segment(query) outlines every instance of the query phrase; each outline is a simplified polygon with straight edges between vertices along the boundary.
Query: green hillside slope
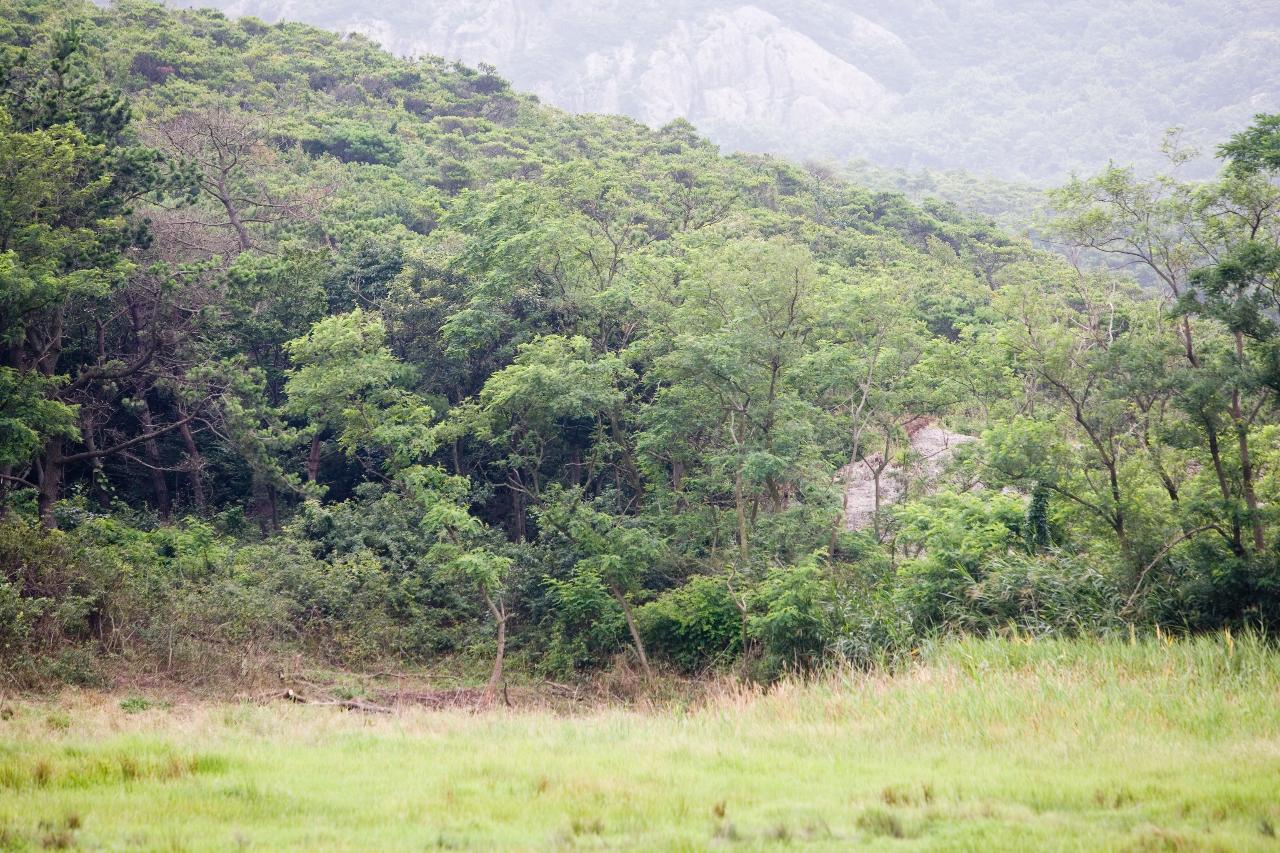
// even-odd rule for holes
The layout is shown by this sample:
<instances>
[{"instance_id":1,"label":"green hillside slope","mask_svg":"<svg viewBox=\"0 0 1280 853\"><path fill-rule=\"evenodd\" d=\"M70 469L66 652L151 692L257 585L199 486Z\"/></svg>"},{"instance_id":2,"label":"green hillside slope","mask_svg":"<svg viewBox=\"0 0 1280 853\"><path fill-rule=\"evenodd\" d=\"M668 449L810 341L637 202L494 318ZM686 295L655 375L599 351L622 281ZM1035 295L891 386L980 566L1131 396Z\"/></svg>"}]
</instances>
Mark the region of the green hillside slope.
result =
<instances>
[{"instance_id":1,"label":"green hillside slope","mask_svg":"<svg viewBox=\"0 0 1280 853\"><path fill-rule=\"evenodd\" d=\"M1149 286L1045 252L945 203L860 188L831 169L756 155L723 155L682 120L654 130L628 118L570 115L516 91L491 70L396 58L366 38L131 1L104 8L75 0L0 0L0 658L13 685L100 680L117 671L216 685L297 671L303 658L337 666L447 664L484 683L491 702L507 670L562 677L616 667L642 675L727 668L764 680L842 660L864 667L905 657L935 632L1107 633L1275 624L1280 615L1277 277L1280 265L1275 117L1240 127L1218 179L1196 184L1114 168L1056 191L1055 241L1145 269ZM993 187L993 212L1019 188ZM985 191L956 181L961 198Z\"/></svg>"}]
</instances>

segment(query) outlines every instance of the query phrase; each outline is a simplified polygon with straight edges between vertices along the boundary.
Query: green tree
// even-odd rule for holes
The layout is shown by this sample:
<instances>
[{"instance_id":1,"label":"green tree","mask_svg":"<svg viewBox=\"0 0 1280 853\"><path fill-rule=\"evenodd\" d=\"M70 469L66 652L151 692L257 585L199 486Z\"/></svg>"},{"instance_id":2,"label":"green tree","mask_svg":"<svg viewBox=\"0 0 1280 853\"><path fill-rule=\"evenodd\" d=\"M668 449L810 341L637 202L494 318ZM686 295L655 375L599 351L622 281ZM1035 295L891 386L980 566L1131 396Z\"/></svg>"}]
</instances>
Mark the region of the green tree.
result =
<instances>
[{"instance_id":1,"label":"green tree","mask_svg":"<svg viewBox=\"0 0 1280 853\"><path fill-rule=\"evenodd\" d=\"M575 488L570 490L559 490L544 503L537 514L546 541L562 543L574 557L573 575L580 585L601 584L620 607L638 659L647 678L652 676L652 670L631 600L641 591L644 574L655 562L661 550L661 543L641 522L603 511L583 500L582 489Z\"/></svg>"},{"instance_id":2,"label":"green tree","mask_svg":"<svg viewBox=\"0 0 1280 853\"><path fill-rule=\"evenodd\" d=\"M1219 492L1212 527L1223 532L1235 557L1246 556L1244 529L1251 527L1254 551L1265 538L1263 517L1256 511L1257 476L1251 461L1256 418L1267 403L1256 383L1232 363L1240 361L1232 352L1241 348L1221 339L1220 327L1197 310L1188 310L1188 300L1195 302L1196 280L1204 278L1200 270L1231 254L1240 242L1241 227L1248 231L1251 210L1265 220L1267 205L1255 206L1265 196L1244 188L1236 177L1201 186L1163 175L1142 181L1130 169L1112 168L1093 179L1072 182L1054 197L1067 215L1058 224L1063 234L1075 243L1132 264L1154 276L1169 303L1179 305L1177 331L1183 358L1175 385L1178 390L1172 399L1198 429Z\"/></svg>"},{"instance_id":3,"label":"green tree","mask_svg":"<svg viewBox=\"0 0 1280 853\"><path fill-rule=\"evenodd\" d=\"M66 29L7 69L0 97L0 162L7 164L0 179L0 249L5 279L3 298L5 366L21 376L14 382L29 389L39 385L64 407L96 394L95 385L140 378L150 354L112 351L68 352L68 343L86 320L85 308L121 295L132 267L124 255L125 248L146 245L146 230L129 219L132 203L162 181L158 155L129 139L131 111L122 95L101 85L84 57L78 31ZM37 487L41 518L50 526L68 465L80 461L96 462L177 427L176 422L158 427L144 423L142 434L97 444L91 409L81 408L84 450L68 453L66 427L45 432L45 443L32 469L33 481L7 470L6 482L32 482Z\"/></svg>"},{"instance_id":4,"label":"green tree","mask_svg":"<svg viewBox=\"0 0 1280 853\"><path fill-rule=\"evenodd\" d=\"M511 496L512 532L517 541L524 539L526 507L539 504L547 483L560 474L567 485L593 492L615 456L610 427L616 423L626 395L622 387L635 376L618 355L597 355L586 338L548 335L521 346L513 364L493 373L485 384L469 417L476 435L507 454L497 461Z\"/></svg>"},{"instance_id":5,"label":"green tree","mask_svg":"<svg viewBox=\"0 0 1280 853\"><path fill-rule=\"evenodd\" d=\"M1254 126L1236 136L1220 150L1230 163L1223 180L1203 193L1200 210L1216 250L1211 263L1190 273L1191 290L1181 304L1185 312L1215 319L1225 327L1233 344L1217 371L1222 385L1229 390L1228 411L1237 445L1241 495L1246 507L1254 554L1260 556L1269 549L1268 514L1261 508L1256 486L1256 465L1251 445L1258 418L1275 406L1275 394L1280 392L1280 329L1275 318L1280 307L1280 196L1280 161L1275 153L1280 146L1280 117L1259 115Z\"/></svg>"},{"instance_id":6,"label":"green tree","mask_svg":"<svg viewBox=\"0 0 1280 853\"><path fill-rule=\"evenodd\" d=\"M381 319L358 308L349 313L328 317L316 323L308 334L284 344L294 366L285 382L286 413L302 421L310 441L305 470L308 482L316 483L321 457L321 443L326 433L333 433L340 448L350 457L373 451L381 452L392 471L426 458L436 449L429 424L435 414L427 404L404 387L412 382L413 370L398 360L387 347L385 327Z\"/></svg>"},{"instance_id":7,"label":"green tree","mask_svg":"<svg viewBox=\"0 0 1280 853\"><path fill-rule=\"evenodd\" d=\"M666 455L673 487L686 494L683 452L675 456L667 448L687 447L698 454L700 499L717 508L727 501L734 518L736 561L743 567L752 559L752 535L762 513L777 514L795 506L802 491L820 482L821 459L816 457L812 426L817 410L797 386L800 364L808 353L818 320L819 301L824 281L808 251L784 240L738 239L695 252L663 334L667 336L653 371L661 386L642 417L648 427L639 440L648 453Z\"/></svg>"}]
</instances>

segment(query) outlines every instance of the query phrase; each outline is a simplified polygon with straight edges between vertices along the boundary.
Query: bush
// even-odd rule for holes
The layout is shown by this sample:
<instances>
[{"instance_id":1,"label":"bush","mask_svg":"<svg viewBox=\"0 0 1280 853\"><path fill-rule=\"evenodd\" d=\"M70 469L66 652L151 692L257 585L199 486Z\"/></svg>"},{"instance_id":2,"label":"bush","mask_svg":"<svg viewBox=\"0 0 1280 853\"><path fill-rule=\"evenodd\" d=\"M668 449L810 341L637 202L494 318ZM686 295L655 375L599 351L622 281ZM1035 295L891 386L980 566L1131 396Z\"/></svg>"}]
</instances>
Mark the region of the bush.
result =
<instances>
[{"instance_id":1,"label":"bush","mask_svg":"<svg viewBox=\"0 0 1280 853\"><path fill-rule=\"evenodd\" d=\"M106 653L177 673L206 675L216 670L217 660L290 653L303 649L339 664L363 662L388 654L410 655L427 651L414 643L421 589L411 583L397 583L386 563L364 547L317 558L310 547L285 535L260 544L239 545L199 520L145 531L117 519L88 516L72 531L47 531L36 522L14 517L0 524L0 660L24 682L57 681L89 684L98 678L98 663Z\"/></svg>"},{"instance_id":2,"label":"bush","mask_svg":"<svg viewBox=\"0 0 1280 853\"><path fill-rule=\"evenodd\" d=\"M223 625L229 626L240 640L256 637L300 644L327 659L347 664L371 660L389 652L405 650L405 632L389 612L394 600L387 572L376 558L368 552L327 560L315 559L298 543L284 539L240 549L232 563L232 578L222 588Z\"/></svg>"},{"instance_id":3,"label":"bush","mask_svg":"<svg viewBox=\"0 0 1280 853\"><path fill-rule=\"evenodd\" d=\"M0 636L11 653L51 650L70 642L81 641L102 633L101 618L105 599L115 580L109 566L82 557L67 534L46 530L34 521L12 517L0 523L0 617Z\"/></svg>"},{"instance_id":4,"label":"bush","mask_svg":"<svg viewBox=\"0 0 1280 853\"><path fill-rule=\"evenodd\" d=\"M847 600L842 629L831 645L832 650L842 661L862 669L895 663L906 653L917 647L924 637L917 633L894 599L892 587L887 580L882 585L862 591L856 591Z\"/></svg>"},{"instance_id":5,"label":"bush","mask_svg":"<svg viewBox=\"0 0 1280 853\"><path fill-rule=\"evenodd\" d=\"M548 596L552 603L552 632L543 667L550 672L566 672L602 665L623 646L627 631L621 607L609 593L598 570L580 565L565 579L545 578Z\"/></svg>"},{"instance_id":6,"label":"bush","mask_svg":"<svg viewBox=\"0 0 1280 853\"><path fill-rule=\"evenodd\" d=\"M1125 601L1111 576L1092 561L1074 555L1056 554L1041 556L1013 553L991 558L978 573L979 579L952 572L943 580L941 571L934 565L907 579L899 594L910 613L927 613L942 629L984 633L1009 627L1038 636L1104 633L1122 628L1124 623L1120 612Z\"/></svg>"},{"instance_id":7,"label":"bush","mask_svg":"<svg viewBox=\"0 0 1280 853\"><path fill-rule=\"evenodd\" d=\"M30 635L32 624L45 602L38 600L27 600L22 597L20 587L15 583L6 580L0 582L0 649L7 650L25 645Z\"/></svg>"},{"instance_id":8,"label":"bush","mask_svg":"<svg viewBox=\"0 0 1280 853\"><path fill-rule=\"evenodd\" d=\"M1160 624L1190 630L1213 630L1225 625L1261 627L1265 631L1280 625L1280 557L1274 550L1261 557L1242 558L1232 554L1209 535L1192 542L1169 558L1166 565L1151 573L1134 608L1137 614Z\"/></svg>"},{"instance_id":9,"label":"bush","mask_svg":"<svg viewBox=\"0 0 1280 853\"><path fill-rule=\"evenodd\" d=\"M749 637L759 643L763 658L763 677L772 678L787 670L808 671L818 665L829 646L840 634L844 624L842 607L833 574L814 555L798 565L773 568L751 593L751 614L748 621Z\"/></svg>"},{"instance_id":10,"label":"bush","mask_svg":"<svg viewBox=\"0 0 1280 853\"><path fill-rule=\"evenodd\" d=\"M324 599L319 611L334 616L364 611L366 618L374 618L387 643L400 654L418 658L454 652L467 644L468 635L478 621L487 623L488 615L466 588L441 575L437 559L431 553L433 539L423 535L420 510L391 491L368 485L358 488L356 498L325 506L309 504L286 532L293 548L334 565L345 565L348 570L323 579L313 576L304 581L311 593ZM343 594L355 597L340 605Z\"/></svg>"},{"instance_id":11,"label":"bush","mask_svg":"<svg viewBox=\"0 0 1280 853\"><path fill-rule=\"evenodd\" d=\"M668 591L636 611L636 618L644 642L652 654L663 657L685 672L692 673L719 659L734 655L741 650L744 630L743 617L729 590L726 578L719 576L695 576L682 586Z\"/></svg>"},{"instance_id":12,"label":"bush","mask_svg":"<svg viewBox=\"0 0 1280 853\"><path fill-rule=\"evenodd\" d=\"M898 539L904 548L911 548L923 555L902 568L897 596L906 616L918 632L946 627L955 614L955 605L977 584L981 582L988 567L1001 558L1015 552L1025 553L1023 500L1013 496L947 492L942 491L924 500L907 503L895 509L893 514L899 525Z\"/></svg>"},{"instance_id":13,"label":"bush","mask_svg":"<svg viewBox=\"0 0 1280 853\"><path fill-rule=\"evenodd\" d=\"M400 141L394 137L362 123L342 120L337 120L328 125L324 130L301 139L301 147L307 153L313 156L328 154L344 162L352 162L376 165L395 165L403 158L403 150Z\"/></svg>"}]
</instances>

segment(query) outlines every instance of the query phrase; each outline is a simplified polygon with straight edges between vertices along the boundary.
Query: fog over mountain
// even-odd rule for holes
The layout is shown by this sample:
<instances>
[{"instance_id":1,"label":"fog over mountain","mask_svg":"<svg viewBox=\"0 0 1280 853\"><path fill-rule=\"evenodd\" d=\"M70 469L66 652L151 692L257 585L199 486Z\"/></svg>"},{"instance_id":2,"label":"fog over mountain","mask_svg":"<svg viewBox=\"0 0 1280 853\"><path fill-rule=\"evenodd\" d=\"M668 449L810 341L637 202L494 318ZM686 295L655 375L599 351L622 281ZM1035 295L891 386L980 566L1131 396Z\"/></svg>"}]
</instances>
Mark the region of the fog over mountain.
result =
<instances>
[{"instance_id":1,"label":"fog over mountain","mask_svg":"<svg viewBox=\"0 0 1280 853\"><path fill-rule=\"evenodd\" d=\"M1052 181L1075 169L1093 169L1124 152L1137 162L1154 162L1165 129L1180 124L1189 143L1209 149L1256 113L1280 107L1280 0L1147 0L1143 2L964 0L904 3L893 0L690 0L686 2L554 0L440 0L428 4L367 0L199 0L231 14L297 20L370 36L401 55L436 54L473 64L491 63L516 86L573 111L623 113L655 126L683 116L728 149L767 150L796 157L857 158L908 168L958 168L1023 180Z\"/></svg>"}]
</instances>

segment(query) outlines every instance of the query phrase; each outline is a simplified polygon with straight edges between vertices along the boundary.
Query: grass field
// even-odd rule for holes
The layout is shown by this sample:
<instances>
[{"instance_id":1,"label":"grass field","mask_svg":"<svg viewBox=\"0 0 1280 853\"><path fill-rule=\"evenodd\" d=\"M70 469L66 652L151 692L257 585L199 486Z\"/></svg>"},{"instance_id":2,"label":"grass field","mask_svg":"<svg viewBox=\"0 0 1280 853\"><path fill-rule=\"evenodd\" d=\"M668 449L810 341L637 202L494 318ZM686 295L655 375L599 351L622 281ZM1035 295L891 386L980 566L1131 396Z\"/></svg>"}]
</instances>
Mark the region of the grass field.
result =
<instances>
[{"instance_id":1,"label":"grass field","mask_svg":"<svg viewBox=\"0 0 1280 853\"><path fill-rule=\"evenodd\" d=\"M640 711L604 707L569 715L540 711L405 711L389 716L356 714L326 707L185 702L159 707L118 695L76 692L48 701L11 701L0 725L0 842L9 848L168 849L754 849L788 845L821 849L1118 850L1277 849L1280 820L1280 655L1253 639L1217 637L1169 644L1157 639L1136 643L969 641L945 644L899 675L834 675L817 684L784 684L766 695L725 687L691 706Z\"/></svg>"}]
</instances>

